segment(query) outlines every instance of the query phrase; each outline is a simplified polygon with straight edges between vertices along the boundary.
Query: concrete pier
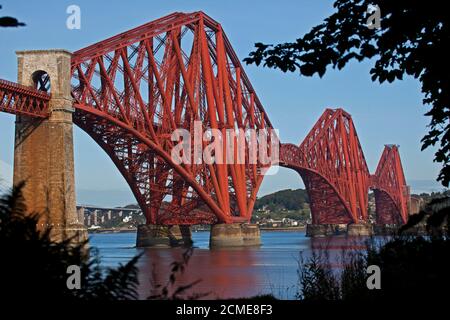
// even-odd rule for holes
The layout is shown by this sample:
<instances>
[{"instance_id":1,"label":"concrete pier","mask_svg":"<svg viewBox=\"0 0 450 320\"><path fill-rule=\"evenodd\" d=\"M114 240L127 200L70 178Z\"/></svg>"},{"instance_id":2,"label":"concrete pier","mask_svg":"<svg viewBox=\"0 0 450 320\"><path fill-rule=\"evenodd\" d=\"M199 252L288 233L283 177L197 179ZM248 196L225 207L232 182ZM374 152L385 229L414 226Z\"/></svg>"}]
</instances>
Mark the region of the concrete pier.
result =
<instances>
[{"instance_id":1,"label":"concrete pier","mask_svg":"<svg viewBox=\"0 0 450 320\"><path fill-rule=\"evenodd\" d=\"M373 235L388 236L397 234L399 227L396 225L386 225L374 224L373 227Z\"/></svg>"},{"instance_id":2,"label":"concrete pier","mask_svg":"<svg viewBox=\"0 0 450 320\"><path fill-rule=\"evenodd\" d=\"M147 224L145 225L139 225L137 229L136 247L153 247L166 248L180 246L191 246L192 244L191 234L189 226L180 226L176 225L172 226L158 225Z\"/></svg>"},{"instance_id":3,"label":"concrete pier","mask_svg":"<svg viewBox=\"0 0 450 320\"><path fill-rule=\"evenodd\" d=\"M369 236L373 235L373 229L371 224L361 223L352 223L347 226L347 235L350 236Z\"/></svg>"},{"instance_id":4,"label":"concrete pier","mask_svg":"<svg viewBox=\"0 0 450 320\"><path fill-rule=\"evenodd\" d=\"M346 229L346 225L338 224L308 224L306 228L306 236L309 237L322 237L336 235L345 234L347 230Z\"/></svg>"},{"instance_id":5,"label":"concrete pier","mask_svg":"<svg viewBox=\"0 0 450 320\"><path fill-rule=\"evenodd\" d=\"M245 246L257 246L261 245L261 238L259 225L255 224L244 224L240 227L242 228L243 240Z\"/></svg>"},{"instance_id":6,"label":"concrete pier","mask_svg":"<svg viewBox=\"0 0 450 320\"><path fill-rule=\"evenodd\" d=\"M309 237L324 237L328 235L328 232L327 225L317 224L307 224L306 231L306 236Z\"/></svg>"},{"instance_id":7,"label":"concrete pier","mask_svg":"<svg viewBox=\"0 0 450 320\"><path fill-rule=\"evenodd\" d=\"M242 229L240 224L216 224L211 226L210 237L210 248L233 247L238 247L244 245L244 239Z\"/></svg>"},{"instance_id":8,"label":"concrete pier","mask_svg":"<svg viewBox=\"0 0 450 320\"><path fill-rule=\"evenodd\" d=\"M261 245L260 230L258 224L251 224L247 223L243 224L239 224L218 224L211 226L210 237L210 248L238 247L253 246L257 246Z\"/></svg>"},{"instance_id":9,"label":"concrete pier","mask_svg":"<svg viewBox=\"0 0 450 320\"><path fill-rule=\"evenodd\" d=\"M193 245L191 230L189 225L175 225L170 227L170 232L173 238L172 242L172 246L183 246L188 247Z\"/></svg>"}]
</instances>

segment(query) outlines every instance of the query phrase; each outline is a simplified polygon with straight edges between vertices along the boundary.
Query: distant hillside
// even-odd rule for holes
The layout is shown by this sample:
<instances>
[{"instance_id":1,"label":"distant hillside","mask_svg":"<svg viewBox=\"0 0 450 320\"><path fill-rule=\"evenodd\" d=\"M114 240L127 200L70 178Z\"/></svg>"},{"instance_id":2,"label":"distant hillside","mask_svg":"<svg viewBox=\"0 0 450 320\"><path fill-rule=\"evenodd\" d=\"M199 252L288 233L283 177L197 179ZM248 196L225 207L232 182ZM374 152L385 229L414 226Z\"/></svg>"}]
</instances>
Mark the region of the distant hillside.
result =
<instances>
[{"instance_id":1,"label":"distant hillside","mask_svg":"<svg viewBox=\"0 0 450 320\"><path fill-rule=\"evenodd\" d=\"M264 207L268 210L272 211L287 210L300 210L305 208L305 204L309 204L308 196L306 190L302 189L298 189L294 190L290 189L286 189L269 194L257 199L255 205L255 210L262 209Z\"/></svg>"},{"instance_id":2,"label":"distant hillside","mask_svg":"<svg viewBox=\"0 0 450 320\"><path fill-rule=\"evenodd\" d=\"M298 189L294 190L290 189L285 189L269 194L257 199L253 210L265 209L272 212L287 211L298 211L307 210L309 213L309 201L308 196L306 190L302 189ZM135 209L140 207L136 204L130 204L123 207Z\"/></svg>"}]
</instances>

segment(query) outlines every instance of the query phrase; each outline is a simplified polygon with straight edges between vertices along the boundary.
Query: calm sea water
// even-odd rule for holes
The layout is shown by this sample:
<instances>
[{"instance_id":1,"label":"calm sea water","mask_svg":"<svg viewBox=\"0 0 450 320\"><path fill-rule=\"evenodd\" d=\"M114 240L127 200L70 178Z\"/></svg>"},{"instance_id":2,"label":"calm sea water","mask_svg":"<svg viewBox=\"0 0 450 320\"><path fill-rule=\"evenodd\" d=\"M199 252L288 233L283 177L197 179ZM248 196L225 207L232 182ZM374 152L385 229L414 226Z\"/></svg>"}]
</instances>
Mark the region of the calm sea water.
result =
<instances>
[{"instance_id":1,"label":"calm sea water","mask_svg":"<svg viewBox=\"0 0 450 320\"><path fill-rule=\"evenodd\" d=\"M176 285L185 285L197 280L202 280L191 289L188 293L208 293L205 299L224 298L235 298L252 296L260 294L272 294L281 299L294 299L297 291L298 275L298 266L300 255L306 256L310 255L312 249L318 249L326 247L329 252L336 254L349 247L349 242L354 247L356 241L343 237L336 237L313 239L305 237L305 232L281 232L271 231L262 233L262 246L258 248L218 249L212 250L208 249L209 239L209 232L196 232L192 234L195 248L185 272L177 278ZM147 248L135 248L136 233L115 233L113 234L91 234L90 246L98 248L102 260L102 264L106 267L114 267L126 262L139 253L143 254L138 263L140 284L139 290L140 296L143 300L151 294L152 283L166 285L170 272L170 266L173 261L180 261L185 250L180 248L163 249Z\"/></svg>"}]
</instances>

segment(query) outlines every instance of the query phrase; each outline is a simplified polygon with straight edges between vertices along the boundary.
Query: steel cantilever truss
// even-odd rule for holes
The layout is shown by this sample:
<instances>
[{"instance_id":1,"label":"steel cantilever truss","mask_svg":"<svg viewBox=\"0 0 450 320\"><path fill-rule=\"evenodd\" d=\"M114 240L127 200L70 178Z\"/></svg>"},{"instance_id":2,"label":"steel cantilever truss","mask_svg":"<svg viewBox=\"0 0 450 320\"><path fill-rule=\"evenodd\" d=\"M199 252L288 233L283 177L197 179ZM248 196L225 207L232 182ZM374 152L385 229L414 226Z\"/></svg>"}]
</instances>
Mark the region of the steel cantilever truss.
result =
<instances>
[{"instance_id":1,"label":"steel cantilever truss","mask_svg":"<svg viewBox=\"0 0 450 320\"><path fill-rule=\"evenodd\" d=\"M293 168L301 175L310 198L312 220L314 224L343 223L354 223L367 220L369 173L365 159L350 115L341 109L326 109L320 118L299 147L291 144L283 144L280 149L280 162L282 166Z\"/></svg>"},{"instance_id":2,"label":"steel cantilever truss","mask_svg":"<svg viewBox=\"0 0 450 320\"><path fill-rule=\"evenodd\" d=\"M250 219L257 192L262 181L261 164L194 164L176 164L171 157L171 150L176 142L171 141L171 134L177 129L184 128L193 135L194 121L202 121L202 130L217 129L224 133L227 128L253 129L272 128L271 124L238 59L220 25L202 12L189 14L175 13L75 52L72 61L74 105L76 109L73 121L90 135L109 155L125 178L145 213L148 223L181 224L244 221Z\"/></svg>"},{"instance_id":3,"label":"steel cantilever truss","mask_svg":"<svg viewBox=\"0 0 450 320\"><path fill-rule=\"evenodd\" d=\"M229 223L250 220L259 187L262 182L261 170L268 168L260 163L250 164L249 137L245 139L244 155L245 163L238 163L235 152L233 163L211 164L194 162L178 164L171 158L171 152L177 141L170 140L174 130L182 128L193 134L195 121L200 121L202 131L217 129L224 133L226 129L268 129L272 126L252 86L220 25L202 12L188 14L174 13L75 52L72 58L72 95L74 99L74 122L95 140L110 157L130 186L149 224L190 224L224 222ZM382 224L403 223L407 220L409 196L397 146L386 146L375 174L370 176L351 116L341 109L327 109L300 145L280 144L280 165L294 169L302 176L309 194L313 223L319 224L340 223L355 223L368 220L368 188L374 189L378 214L377 222ZM0 111L39 118L48 118L50 94L0 79Z\"/></svg>"},{"instance_id":4,"label":"steel cantilever truss","mask_svg":"<svg viewBox=\"0 0 450 320\"><path fill-rule=\"evenodd\" d=\"M327 109L320 118L299 147L292 144L282 144L280 148L280 165L294 169L301 175L309 195L313 224L342 224L364 222L368 222L368 194L369 188L374 189L376 204L376 224L401 224L407 222L409 209L409 188L406 184L397 146L390 145L386 146L374 175L370 175L351 116L341 109Z\"/></svg>"},{"instance_id":5,"label":"steel cantilever truss","mask_svg":"<svg viewBox=\"0 0 450 320\"><path fill-rule=\"evenodd\" d=\"M397 145L386 145L379 162L375 173L372 177L372 189L374 189L377 212L377 224L401 224L406 223L408 217L410 196L409 192L409 188L406 183Z\"/></svg>"}]
</instances>

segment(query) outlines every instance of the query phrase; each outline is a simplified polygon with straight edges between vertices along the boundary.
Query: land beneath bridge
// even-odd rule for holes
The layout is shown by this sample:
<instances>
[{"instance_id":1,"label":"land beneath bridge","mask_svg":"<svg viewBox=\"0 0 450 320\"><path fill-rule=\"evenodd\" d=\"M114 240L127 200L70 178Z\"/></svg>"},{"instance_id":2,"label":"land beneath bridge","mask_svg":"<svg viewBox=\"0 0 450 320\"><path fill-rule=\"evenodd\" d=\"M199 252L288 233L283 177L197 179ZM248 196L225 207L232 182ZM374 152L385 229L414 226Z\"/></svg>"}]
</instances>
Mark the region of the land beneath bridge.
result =
<instances>
[{"instance_id":1,"label":"land beneath bridge","mask_svg":"<svg viewBox=\"0 0 450 320\"><path fill-rule=\"evenodd\" d=\"M89 229L88 232L91 233L133 233L137 232L137 228L134 227L130 228L125 227L123 228L101 228ZM261 227L260 230L266 232L293 232L304 231L306 230L306 226L299 226L295 227ZM205 227L203 228L195 228L194 227L193 232L204 232L209 231L209 228Z\"/></svg>"}]
</instances>

